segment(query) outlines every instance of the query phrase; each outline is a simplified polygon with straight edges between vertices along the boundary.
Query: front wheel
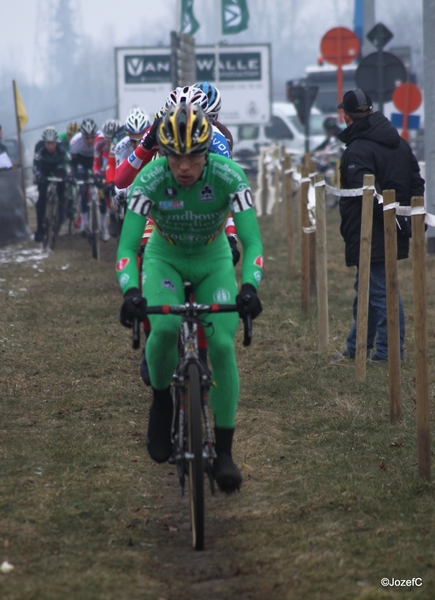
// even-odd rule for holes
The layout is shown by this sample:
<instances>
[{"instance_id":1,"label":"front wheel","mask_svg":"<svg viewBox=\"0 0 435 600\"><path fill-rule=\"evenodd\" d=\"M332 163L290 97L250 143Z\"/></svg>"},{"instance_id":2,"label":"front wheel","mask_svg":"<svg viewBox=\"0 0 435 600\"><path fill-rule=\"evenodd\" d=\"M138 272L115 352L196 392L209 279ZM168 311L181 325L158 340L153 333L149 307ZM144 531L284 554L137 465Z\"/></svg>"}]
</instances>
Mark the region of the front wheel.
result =
<instances>
[{"instance_id":1,"label":"front wheel","mask_svg":"<svg viewBox=\"0 0 435 600\"><path fill-rule=\"evenodd\" d=\"M202 420L200 376L197 365L191 364L188 370L187 403L188 452L190 453L191 457L188 463L189 467L189 494L190 514L192 534L192 542L193 546L196 550L200 550L204 549L204 481L203 443Z\"/></svg>"},{"instance_id":2,"label":"front wheel","mask_svg":"<svg viewBox=\"0 0 435 600\"><path fill-rule=\"evenodd\" d=\"M48 235L48 244L51 250L54 250L55 245L57 237L59 230L59 205L58 198L56 192L50 196L48 202L49 210L49 217L50 225Z\"/></svg>"},{"instance_id":3,"label":"front wheel","mask_svg":"<svg viewBox=\"0 0 435 600\"><path fill-rule=\"evenodd\" d=\"M97 260L99 260L100 256L99 233L100 231L99 224L99 209L97 201L93 198L91 205L90 215L91 223L90 230L92 253L92 257Z\"/></svg>"}]
</instances>

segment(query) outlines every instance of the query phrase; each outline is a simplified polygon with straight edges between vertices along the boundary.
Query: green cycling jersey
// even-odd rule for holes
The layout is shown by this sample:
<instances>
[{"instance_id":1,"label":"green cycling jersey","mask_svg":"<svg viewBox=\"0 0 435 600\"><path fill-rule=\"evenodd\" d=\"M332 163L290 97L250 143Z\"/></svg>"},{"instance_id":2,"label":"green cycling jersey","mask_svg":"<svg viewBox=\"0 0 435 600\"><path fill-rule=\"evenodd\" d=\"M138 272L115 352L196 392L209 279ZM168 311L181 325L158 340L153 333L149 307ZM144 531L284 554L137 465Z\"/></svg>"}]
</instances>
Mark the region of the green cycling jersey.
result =
<instances>
[{"instance_id":1,"label":"green cycling jersey","mask_svg":"<svg viewBox=\"0 0 435 600\"><path fill-rule=\"evenodd\" d=\"M142 271L142 293L150 305L180 304L184 302L183 280L192 282L196 301L202 304L220 303L234 304L237 293L237 286L230 247L223 231L228 214L231 210L244 253L242 282L251 284L257 289L263 274L262 243L248 182L241 168L231 160L215 154L209 154L201 178L190 188L179 186L170 171L166 157L150 163L139 173L133 183L118 249L116 271L122 291L139 287L139 275L136 263L136 254L148 216L152 216L156 226L146 247ZM239 380L234 347L234 339L239 320L237 313L212 313L206 318L209 356L216 385L209 391L216 427L234 428L239 391ZM181 318L175 315L149 315L151 328L146 344L146 358L153 390L168 389L178 360L177 341Z\"/></svg>"},{"instance_id":2,"label":"green cycling jersey","mask_svg":"<svg viewBox=\"0 0 435 600\"><path fill-rule=\"evenodd\" d=\"M222 156L210 154L201 177L191 188L185 188L177 184L168 166L166 156L148 164L135 179L129 194L129 203L118 251L117 275L123 293L131 287L138 287L138 275L135 257L148 215L153 218L157 232L163 240L175 247L173 253L186 257L200 255L204 246L211 244L222 234L228 214L232 212L238 236L244 249L244 256L242 274L242 282L252 284L257 288L262 278L263 270L262 244L248 181L243 171L235 162Z\"/></svg>"}]
</instances>

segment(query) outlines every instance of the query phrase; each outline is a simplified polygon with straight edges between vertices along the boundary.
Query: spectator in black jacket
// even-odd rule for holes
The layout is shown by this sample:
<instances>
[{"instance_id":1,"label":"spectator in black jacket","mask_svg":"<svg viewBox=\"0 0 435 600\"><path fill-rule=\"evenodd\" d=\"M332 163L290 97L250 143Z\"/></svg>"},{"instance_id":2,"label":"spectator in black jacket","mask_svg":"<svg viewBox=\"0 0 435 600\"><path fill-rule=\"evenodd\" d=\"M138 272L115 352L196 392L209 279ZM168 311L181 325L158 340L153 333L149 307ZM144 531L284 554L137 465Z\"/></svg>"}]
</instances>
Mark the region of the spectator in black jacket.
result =
<instances>
[{"instance_id":1,"label":"spectator in black jacket","mask_svg":"<svg viewBox=\"0 0 435 600\"><path fill-rule=\"evenodd\" d=\"M368 94L359 89L345 92L342 103L337 106L344 111L344 119L347 127L338 137L346 146L340 164L341 187L345 189L357 189L362 187L364 174L374 174L377 193L387 189L394 189L396 193L396 201L402 205L410 205L411 196L424 196L424 181L421 177L418 163L408 144L398 133L396 129L382 113L373 111L372 102ZM388 357L387 332L383 206L374 196L371 260L367 348L368 357L376 342L376 350L370 359L374 361L386 361ZM341 226L340 230L345 242L345 258L347 266L357 266L353 311L354 321L347 339L347 347L343 355L354 358L356 349L356 319L358 296L358 273L362 204L362 196L354 197L340 197ZM397 241L398 245L398 259L408 258L411 226L409 217L398 217ZM401 358L404 359L404 347L405 327L402 301L399 294L400 343ZM342 355L333 355L338 358Z\"/></svg>"}]
</instances>

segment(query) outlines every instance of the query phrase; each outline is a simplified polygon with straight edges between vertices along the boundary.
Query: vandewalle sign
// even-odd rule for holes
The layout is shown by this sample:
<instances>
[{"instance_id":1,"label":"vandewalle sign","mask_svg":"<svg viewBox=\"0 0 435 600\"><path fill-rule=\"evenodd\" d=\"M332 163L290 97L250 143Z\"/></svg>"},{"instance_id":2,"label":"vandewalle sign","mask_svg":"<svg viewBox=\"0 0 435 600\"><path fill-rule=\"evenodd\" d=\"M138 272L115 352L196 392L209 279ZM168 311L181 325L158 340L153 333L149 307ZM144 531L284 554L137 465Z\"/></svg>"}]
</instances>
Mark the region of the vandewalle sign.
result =
<instances>
[{"instance_id":1,"label":"vandewalle sign","mask_svg":"<svg viewBox=\"0 0 435 600\"><path fill-rule=\"evenodd\" d=\"M166 59L159 55L125 55L124 60L124 79L126 84L171 82L171 67L169 54ZM258 51L254 53L227 53L219 55L219 81L261 81L261 55ZM196 80L209 81L214 80L216 56L211 53L196 53Z\"/></svg>"},{"instance_id":2,"label":"vandewalle sign","mask_svg":"<svg viewBox=\"0 0 435 600\"><path fill-rule=\"evenodd\" d=\"M218 85L224 102L219 118L227 124L252 123L267 123L270 119L270 45L262 45L232 46L219 49L219 80ZM164 103L172 87L170 52L168 48L120 48L115 50L116 57L118 106L118 116L122 121L134 106L139 106L152 116ZM196 47L196 81L206 81L215 82L215 67L216 55L213 47Z\"/></svg>"},{"instance_id":3,"label":"vandewalle sign","mask_svg":"<svg viewBox=\"0 0 435 600\"><path fill-rule=\"evenodd\" d=\"M126 84L155 83L166 82L171 81L171 73L170 54L166 57L159 55L151 55L147 56L141 55L135 55L125 55L124 60L124 80Z\"/></svg>"}]
</instances>

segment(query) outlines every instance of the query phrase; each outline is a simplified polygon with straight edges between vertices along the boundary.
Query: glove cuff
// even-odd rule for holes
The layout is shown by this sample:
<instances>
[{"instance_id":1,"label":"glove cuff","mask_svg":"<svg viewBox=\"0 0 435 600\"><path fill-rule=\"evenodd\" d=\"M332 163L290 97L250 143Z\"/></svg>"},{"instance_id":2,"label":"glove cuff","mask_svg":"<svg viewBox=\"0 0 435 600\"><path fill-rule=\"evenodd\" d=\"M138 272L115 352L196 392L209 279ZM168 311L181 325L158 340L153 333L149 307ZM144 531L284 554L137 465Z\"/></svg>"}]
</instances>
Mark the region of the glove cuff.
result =
<instances>
[{"instance_id":1,"label":"glove cuff","mask_svg":"<svg viewBox=\"0 0 435 600\"><path fill-rule=\"evenodd\" d=\"M257 294L257 290L256 289L252 284L248 283L243 283L245 284L242 284L240 293L242 294L245 293L252 293Z\"/></svg>"},{"instance_id":2,"label":"glove cuff","mask_svg":"<svg viewBox=\"0 0 435 600\"><path fill-rule=\"evenodd\" d=\"M139 289L135 287L131 287L133 288L129 288L124 294L124 299L127 300L134 297L142 297L141 293Z\"/></svg>"}]
</instances>

